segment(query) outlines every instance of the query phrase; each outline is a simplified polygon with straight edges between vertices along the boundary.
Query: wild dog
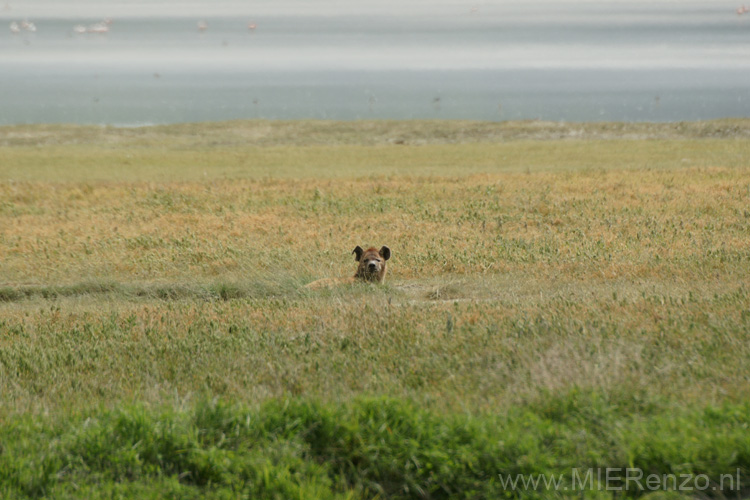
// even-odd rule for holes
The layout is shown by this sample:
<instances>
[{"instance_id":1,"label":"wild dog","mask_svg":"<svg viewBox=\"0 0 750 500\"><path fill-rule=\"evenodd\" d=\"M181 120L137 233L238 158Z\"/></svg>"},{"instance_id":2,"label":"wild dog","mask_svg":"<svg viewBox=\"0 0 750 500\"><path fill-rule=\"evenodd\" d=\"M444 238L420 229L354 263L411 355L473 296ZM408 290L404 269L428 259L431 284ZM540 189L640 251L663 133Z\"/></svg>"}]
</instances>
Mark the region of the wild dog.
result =
<instances>
[{"instance_id":1,"label":"wild dog","mask_svg":"<svg viewBox=\"0 0 750 500\"><path fill-rule=\"evenodd\" d=\"M325 278L309 283L305 288L314 289L332 287L338 285L354 283L360 281L375 283L382 283L385 278L387 270L387 262L391 256L391 250L386 246L382 246L380 251L373 247L364 250L358 245L351 253L355 255L355 259L359 264L356 272L353 277L343 278Z\"/></svg>"}]
</instances>

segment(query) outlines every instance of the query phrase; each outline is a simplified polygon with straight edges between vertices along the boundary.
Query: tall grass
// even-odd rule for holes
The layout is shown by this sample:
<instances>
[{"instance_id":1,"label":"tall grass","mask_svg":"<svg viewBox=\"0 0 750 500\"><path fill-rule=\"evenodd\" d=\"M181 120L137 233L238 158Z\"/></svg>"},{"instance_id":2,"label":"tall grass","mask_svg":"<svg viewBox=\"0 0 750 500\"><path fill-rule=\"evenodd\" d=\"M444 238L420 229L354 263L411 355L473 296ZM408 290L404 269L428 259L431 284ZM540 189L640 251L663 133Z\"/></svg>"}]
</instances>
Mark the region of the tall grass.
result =
<instances>
[{"instance_id":1,"label":"tall grass","mask_svg":"<svg viewBox=\"0 0 750 500\"><path fill-rule=\"evenodd\" d=\"M231 123L128 129L46 126L0 127L0 498L22 498L476 498L561 496L560 491L512 490L501 484L498 473L570 473L571 467L639 467L647 474L706 474L714 487L722 474L748 471L747 404L750 394L750 169L747 163L747 120L689 124L401 123ZM393 250L387 281L382 287L362 284L312 291L303 286L314 279L354 274L353 246L384 244ZM610 497L613 490L592 488L583 497ZM699 494L730 497L737 492L713 489Z\"/></svg>"},{"instance_id":2,"label":"tall grass","mask_svg":"<svg viewBox=\"0 0 750 500\"><path fill-rule=\"evenodd\" d=\"M156 403L174 396L219 395L249 403L275 397L304 394L326 400L365 393L410 399L437 409L492 410L580 387L608 394L623 391L695 405L743 400L748 397L748 336L750 291L745 287L703 295L692 289L667 293L646 287L637 295L633 286L571 289L552 293L545 288L503 288L503 282L485 282L480 290L472 282L455 284L451 298L433 297L434 289L360 286L317 292L276 287L262 290L263 297L252 287L229 289L240 298L222 297L221 288L211 294L188 295L180 288L166 290L159 296L126 296L118 292L47 299L40 297L2 305L0 367L0 386L10 410L56 410L71 405L117 404L136 400Z\"/></svg>"}]
</instances>

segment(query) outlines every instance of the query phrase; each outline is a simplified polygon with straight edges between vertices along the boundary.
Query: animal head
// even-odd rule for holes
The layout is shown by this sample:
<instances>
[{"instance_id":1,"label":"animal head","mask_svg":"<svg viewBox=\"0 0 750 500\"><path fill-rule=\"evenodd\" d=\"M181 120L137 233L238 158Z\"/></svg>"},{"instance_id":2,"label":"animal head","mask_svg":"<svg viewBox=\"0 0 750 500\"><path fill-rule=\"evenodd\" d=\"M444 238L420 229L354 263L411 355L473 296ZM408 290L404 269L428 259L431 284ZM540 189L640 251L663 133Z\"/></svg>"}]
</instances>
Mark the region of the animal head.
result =
<instances>
[{"instance_id":1,"label":"animal head","mask_svg":"<svg viewBox=\"0 0 750 500\"><path fill-rule=\"evenodd\" d=\"M386 261L390 259L391 253L390 249L385 245L379 250L373 247L364 250L358 245L352 252L359 264L355 278L361 279L367 281L378 282L382 282L386 273Z\"/></svg>"}]
</instances>

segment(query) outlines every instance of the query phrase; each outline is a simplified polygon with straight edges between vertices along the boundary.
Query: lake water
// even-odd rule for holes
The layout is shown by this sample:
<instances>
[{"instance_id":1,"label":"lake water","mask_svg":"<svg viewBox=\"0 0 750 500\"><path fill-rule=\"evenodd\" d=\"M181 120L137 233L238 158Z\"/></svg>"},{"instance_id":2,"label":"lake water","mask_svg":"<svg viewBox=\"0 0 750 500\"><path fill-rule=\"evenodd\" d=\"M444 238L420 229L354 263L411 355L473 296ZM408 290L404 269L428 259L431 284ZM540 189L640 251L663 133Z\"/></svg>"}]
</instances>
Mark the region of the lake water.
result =
<instances>
[{"instance_id":1,"label":"lake water","mask_svg":"<svg viewBox=\"0 0 750 500\"><path fill-rule=\"evenodd\" d=\"M61 122L126 126L231 119L462 119L483 120L540 119L562 121L673 121L750 116L750 13L737 15L738 4L718 0L652 1L648 2L551 0L538 2L505 1L445 2L336 2L200 2L146 1L51 2L29 0L0 6L0 124ZM75 25L91 26L106 17L111 19L108 33L75 33ZM37 29L12 33L9 24L29 19Z\"/></svg>"}]
</instances>

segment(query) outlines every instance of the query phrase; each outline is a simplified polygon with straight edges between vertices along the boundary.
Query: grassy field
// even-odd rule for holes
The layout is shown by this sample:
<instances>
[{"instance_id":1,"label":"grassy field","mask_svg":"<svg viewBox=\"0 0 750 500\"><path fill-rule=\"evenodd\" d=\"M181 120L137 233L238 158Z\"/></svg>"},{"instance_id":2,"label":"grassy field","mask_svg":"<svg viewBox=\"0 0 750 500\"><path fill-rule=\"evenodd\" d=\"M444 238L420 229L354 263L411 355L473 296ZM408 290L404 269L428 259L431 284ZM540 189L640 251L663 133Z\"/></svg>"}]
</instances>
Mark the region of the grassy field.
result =
<instances>
[{"instance_id":1,"label":"grassy field","mask_svg":"<svg viewBox=\"0 0 750 500\"><path fill-rule=\"evenodd\" d=\"M600 124L429 122L236 122L127 129L65 126L0 127L0 498L440 498L670 496L746 497L750 478L750 119L678 124ZM637 468L647 474L691 474L693 489L673 494L609 482L576 491L571 469ZM393 250L386 284L309 291L303 285L316 279L354 274L353 247L385 245ZM561 474L568 490L512 489L499 478L512 474ZM743 492L722 482L725 474L739 474Z\"/></svg>"}]
</instances>

